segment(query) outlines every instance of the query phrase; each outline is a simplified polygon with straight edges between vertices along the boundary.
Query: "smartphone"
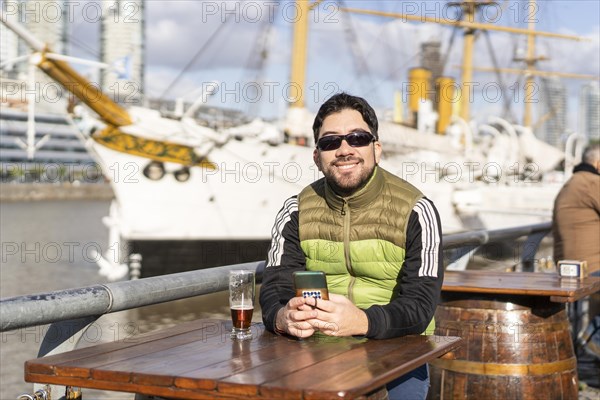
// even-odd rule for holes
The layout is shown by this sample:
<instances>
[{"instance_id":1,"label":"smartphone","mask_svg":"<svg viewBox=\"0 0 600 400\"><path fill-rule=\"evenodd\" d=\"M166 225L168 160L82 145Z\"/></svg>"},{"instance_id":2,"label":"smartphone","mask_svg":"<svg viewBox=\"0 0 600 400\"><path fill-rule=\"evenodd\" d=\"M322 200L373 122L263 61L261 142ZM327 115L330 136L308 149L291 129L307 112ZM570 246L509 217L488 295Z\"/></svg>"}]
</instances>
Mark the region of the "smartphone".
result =
<instances>
[{"instance_id":1,"label":"smartphone","mask_svg":"<svg viewBox=\"0 0 600 400\"><path fill-rule=\"evenodd\" d=\"M293 273L294 283L296 291L296 296L301 297L314 297L318 299L323 299L328 300L328 293L326 277L325 273L321 271L298 271Z\"/></svg>"}]
</instances>

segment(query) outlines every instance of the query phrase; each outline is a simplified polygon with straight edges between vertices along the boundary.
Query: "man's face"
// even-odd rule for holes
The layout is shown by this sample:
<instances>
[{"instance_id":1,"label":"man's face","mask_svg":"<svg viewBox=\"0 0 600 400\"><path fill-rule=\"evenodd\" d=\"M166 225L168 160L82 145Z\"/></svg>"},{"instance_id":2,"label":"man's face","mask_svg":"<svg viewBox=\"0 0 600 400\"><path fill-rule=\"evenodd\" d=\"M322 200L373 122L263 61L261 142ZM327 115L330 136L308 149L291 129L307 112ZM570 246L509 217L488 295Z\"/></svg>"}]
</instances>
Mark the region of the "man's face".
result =
<instances>
[{"instance_id":1,"label":"man's face","mask_svg":"<svg viewBox=\"0 0 600 400\"><path fill-rule=\"evenodd\" d=\"M364 184L370 177L377 163L379 163L382 149L379 142L370 143L363 147L352 147L344 139L338 149L326 151L315 149L313 155L314 162L325 177L327 181L337 193L343 196L350 195ZM371 132L369 128L358 111L351 109L345 109L339 112L331 114L324 119L319 134L319 138L330 135L346 135L352 132L359 131Z\"/></svg>"}]
</instances>

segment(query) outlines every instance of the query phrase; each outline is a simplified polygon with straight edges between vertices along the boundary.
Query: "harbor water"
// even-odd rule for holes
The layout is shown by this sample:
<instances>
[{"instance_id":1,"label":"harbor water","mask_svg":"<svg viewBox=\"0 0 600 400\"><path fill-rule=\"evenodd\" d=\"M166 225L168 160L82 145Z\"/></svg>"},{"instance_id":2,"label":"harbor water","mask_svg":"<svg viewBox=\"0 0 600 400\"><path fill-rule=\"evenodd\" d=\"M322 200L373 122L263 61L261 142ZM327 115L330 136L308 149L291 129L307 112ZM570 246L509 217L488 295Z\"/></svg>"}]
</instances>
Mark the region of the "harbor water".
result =
<instances>
[{"instance_id":1,"label":"harbor water","mask_svg":"<svg viewBox=\"0 0 600 400\"><path fill-rule=\"evenodd\" d=\"M107 230L101 219L108 214L110 201L79 200L75 201L41 201L0 203L0 234L2 245L0 276L0 298L78 287L107 282L106 278L97 273L98 269L94 261L94 249L104 251L109 247ZM105 315L83 336L80 347L127 338L142 333L172 326L179 322L203 318L230 318L227 292L214 294ZM10 331L1 333L0 362L0 399L15 399L24 392L31 393L33 385L24 381L24 362L36 357L47 326L41 326ZM99 392L84 389L84 399L134 399L129 393ZM260 314L256 312L252 320L260 321Z\"/></svg>"}]
</instances>

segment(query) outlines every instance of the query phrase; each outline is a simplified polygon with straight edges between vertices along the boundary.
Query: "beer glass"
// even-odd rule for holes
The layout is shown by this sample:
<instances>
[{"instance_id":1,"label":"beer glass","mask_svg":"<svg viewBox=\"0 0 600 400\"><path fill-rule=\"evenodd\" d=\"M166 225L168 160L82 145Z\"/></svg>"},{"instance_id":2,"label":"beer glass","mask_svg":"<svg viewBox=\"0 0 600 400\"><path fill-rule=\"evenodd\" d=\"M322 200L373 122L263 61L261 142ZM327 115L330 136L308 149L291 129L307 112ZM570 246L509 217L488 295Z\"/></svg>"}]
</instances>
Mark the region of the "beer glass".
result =
<instances>
[{"instance_id":1,"label":"beer glass","mask_svg":"<svg viewBox=\"0 0 600 400\"><path fill-rule=\"evenodd\" d=\"M233 327L231 334L231 339L243 340L247 340L252 338L250 327L254 307L255 287L255 275L254 271L248 270L233 270L229 272L229 298Z\"/></svg>"}]
</instances>

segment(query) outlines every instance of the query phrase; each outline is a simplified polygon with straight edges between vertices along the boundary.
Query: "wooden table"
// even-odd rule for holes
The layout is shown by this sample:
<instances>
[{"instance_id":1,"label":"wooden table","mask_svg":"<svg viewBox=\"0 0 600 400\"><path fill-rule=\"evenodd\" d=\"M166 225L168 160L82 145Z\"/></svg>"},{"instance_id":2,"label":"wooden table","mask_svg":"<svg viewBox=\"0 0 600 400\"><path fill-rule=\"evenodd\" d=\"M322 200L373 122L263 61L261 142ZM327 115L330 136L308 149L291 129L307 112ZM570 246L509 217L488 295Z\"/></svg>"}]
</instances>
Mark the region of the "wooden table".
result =
<instances>
[{"instance_id":1,"label":"wooden table","mask_svg":"<svg viewBox=\"0 0 600 400\"><path fill-rule=\"evenodd\" d=\"M560 278L554 274L519 272L521 273L492 271L476 270L474 271L449 271L445 273L442 291L446 293L472 293L520 295L548 297L550 301L562 303L573 302L600 290L600 277L587 277L582 279Z\"/></svg>"},{"instance_id":2,"label":"wooden table","mask_svg":"<svg viewBox=\"0 0 600 400\"><path fill-rule=\"evenodd\" d=\"M140 393L171 398L200 399L229 399L233 398L274 399L281 398L296 399L361 398L378 391L388 382L460 346L461 338L418 335L386 340L372 340L353 338L331 338L322 336L301 340L271 334L260 324L253 325L254 338L249 341L232 341L229 337L231 326L230 321L210 320L197 320L171 328L138 336L129 340L98 345L25 362L25 381L98 389Z\"/></svg>"},{"instance_id":3,"label":"wooden table","mask_svg":"<svg viewBox=\"0 0 600 400\"><path fill-rule=\"evenodd\" d=\"M578 399L577 366L565 303L576 301L590 294L600 290L600 278L568 279L560 278L556 275L539 273L516 273L480 270L476 271L446 271L442 291L442 300L436 311L436 334L459 336L465 338L465 344L456 351L454 360L434 360L431 364L431 382L430 398L533 399L545 398Z\"/></svg>"}]
</instances>

